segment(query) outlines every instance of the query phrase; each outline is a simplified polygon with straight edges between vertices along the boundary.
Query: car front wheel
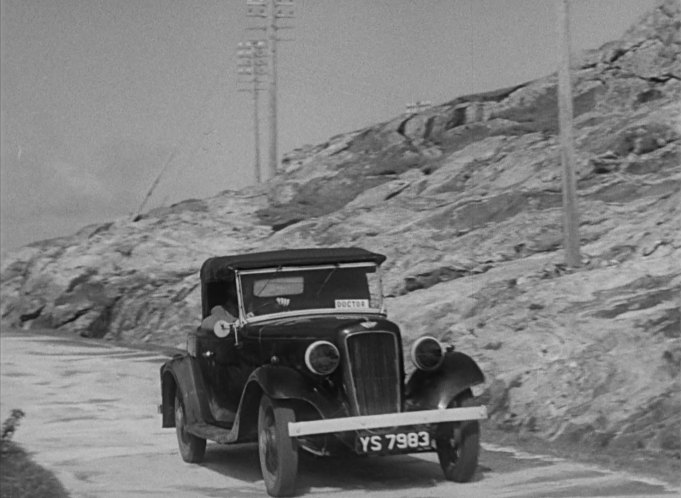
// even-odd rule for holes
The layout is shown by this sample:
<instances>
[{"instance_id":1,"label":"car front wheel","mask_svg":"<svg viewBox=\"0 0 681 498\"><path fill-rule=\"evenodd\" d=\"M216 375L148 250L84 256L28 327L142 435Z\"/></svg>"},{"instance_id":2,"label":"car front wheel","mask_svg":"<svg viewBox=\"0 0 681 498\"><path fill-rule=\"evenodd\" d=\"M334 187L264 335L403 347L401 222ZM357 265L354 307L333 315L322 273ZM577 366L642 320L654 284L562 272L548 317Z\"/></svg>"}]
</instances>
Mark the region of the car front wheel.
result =
<instances>
[{"instance_id":1,"label":"car front wheel","mask_svg":"<svg viewBox=\"0 0 681 498\"><path fill-rule=\"evenodd\" d=\"M268 494L275 497L290 496L294 493L298 466L298 454L297 441L288 435L288 422L295 422L295 413L291 406L285 402L274 400L263 394L260 402L258 422L258 440L260 464L264 481Z\"/></svg>"},{"instance_id":2,"label":"car front wheel","mask_svg":"<svg viewBox=\"0 0 681 498\"><path fill-rule=\"evenodd\" d=\"M446 479L457 482L467 482L471 480L476 470L478 462L480 442L480 425L478 420L439 424L436 439L438 458ZM455 403L455 406L466 406L473 398L469 395Z\"/></svg>"},{"instance_id":3,"label":"car front wheel","mask_svg":"<svg viewBox=\"0 0 681 498\"><path fill-rule=\"evenodd\" d=\"M185 462L194 463L200 463L204 458L206 446L206 440L198 437L188 432L187 427L186 416L183 404L178 390L175 399L175 424L178 443L181 456Z\"/></svg>"}]
</instances>

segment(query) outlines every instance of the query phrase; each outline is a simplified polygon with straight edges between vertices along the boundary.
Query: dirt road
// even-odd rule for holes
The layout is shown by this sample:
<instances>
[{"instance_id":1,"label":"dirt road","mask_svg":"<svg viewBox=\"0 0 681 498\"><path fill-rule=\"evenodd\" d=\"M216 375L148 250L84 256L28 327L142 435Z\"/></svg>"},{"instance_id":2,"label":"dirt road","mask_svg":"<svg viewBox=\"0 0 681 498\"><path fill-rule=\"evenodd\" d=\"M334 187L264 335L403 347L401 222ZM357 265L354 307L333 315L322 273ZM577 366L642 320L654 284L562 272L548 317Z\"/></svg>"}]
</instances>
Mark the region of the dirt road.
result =
<instances>
[{"instance_id":1,"label":"dirt road","mask_svg":"<svg viewBox=\"0 0 681 498\"><path fill-rule=\"evenodd\" d=\"M12 408L20 408L27 413L14 439L34 454L35 460L54 471L74 498L97 497L244 497L265 496L254 445L227 447L209 444L205 463L198 465L184 464L178 455L174 430L160 429L158 370L165 357L157 353L113 346L106 343L4 331L0 339L1 363L0 413L4 421ZM445 482L433 455L348 460L302 459L298 486L300 493L310 497L358 497L363 496L401 498L466 496L495 497L652 496L678 496L680 491L657 481L562 460L519 453L511 449L485 444L475 481L466 485Z\"/></svg>"}]
</instances>

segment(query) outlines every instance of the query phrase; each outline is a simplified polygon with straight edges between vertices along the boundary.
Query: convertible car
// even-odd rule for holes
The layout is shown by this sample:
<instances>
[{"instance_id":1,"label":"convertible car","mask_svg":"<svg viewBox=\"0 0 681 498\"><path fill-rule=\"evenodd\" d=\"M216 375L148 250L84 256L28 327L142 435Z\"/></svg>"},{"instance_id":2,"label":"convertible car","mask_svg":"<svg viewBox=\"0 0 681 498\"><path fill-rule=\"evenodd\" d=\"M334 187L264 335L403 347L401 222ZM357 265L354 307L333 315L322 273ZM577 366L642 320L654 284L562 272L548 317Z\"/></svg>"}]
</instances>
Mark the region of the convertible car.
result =
<instances>
[{"instance_id":1,"label":"convertible car","mask_svg":"<svg viewBox=\"0 0 681 498\"><path fill-rule=\"evenodd\" d=\"M381 266L386 256L358 248L316 248L262 252L209 258L200 269L203 322L188 334L186 352L169 359L161 368L162 427L175 428L181 456L186 462L201 463L208 440L223 444L257 442L263 480L270 496L288 496L295 493L299 451L320 455L385 455L436 451L446 479L459 482L471 480L478 463L480 420L487 417L486 408L475 401L485 377L473 359L430 335L416 338L405 353L400 328L387 318L382 296ZM407 379L403 357L409 355L415 367Z\"/></svg>"}]
</instances>

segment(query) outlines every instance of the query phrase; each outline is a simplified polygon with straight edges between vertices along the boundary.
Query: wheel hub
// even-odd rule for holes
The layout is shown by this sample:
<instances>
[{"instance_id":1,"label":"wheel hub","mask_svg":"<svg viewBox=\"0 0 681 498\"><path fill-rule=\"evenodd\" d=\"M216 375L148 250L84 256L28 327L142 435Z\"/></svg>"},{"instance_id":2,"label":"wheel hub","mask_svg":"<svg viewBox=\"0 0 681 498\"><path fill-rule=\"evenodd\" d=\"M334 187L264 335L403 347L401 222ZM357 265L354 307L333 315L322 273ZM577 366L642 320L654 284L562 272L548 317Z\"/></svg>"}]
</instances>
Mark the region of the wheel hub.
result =
<instances>
[{"instance_id":1,"label":"wheel hub","mask_svg":"<svg viewBox=\"0 0 681 498\"><path fill-rule=\"evenodd\" d=\"M178 405L175 413L176 423L176 427L178 428L178 432L183 442L187 442L187 434L186 427L184 421L184 415L183 410L181 405Z\"/></svg>"},{"instance_id":2,"label":"wheel hub","mask_svg":"<svg viewBox=\"0 0 681 498\"><path fill-rule=\"evenodd\" d=\"M277 450L276 445L277 441L277 437L272 413L271 412L267 414L266 421L266 426L262 433L262 437L260 442L261 446L261 450L265 457L265 462L268 472L275 473L277 469Z\"/></svg>"}]
</instances>

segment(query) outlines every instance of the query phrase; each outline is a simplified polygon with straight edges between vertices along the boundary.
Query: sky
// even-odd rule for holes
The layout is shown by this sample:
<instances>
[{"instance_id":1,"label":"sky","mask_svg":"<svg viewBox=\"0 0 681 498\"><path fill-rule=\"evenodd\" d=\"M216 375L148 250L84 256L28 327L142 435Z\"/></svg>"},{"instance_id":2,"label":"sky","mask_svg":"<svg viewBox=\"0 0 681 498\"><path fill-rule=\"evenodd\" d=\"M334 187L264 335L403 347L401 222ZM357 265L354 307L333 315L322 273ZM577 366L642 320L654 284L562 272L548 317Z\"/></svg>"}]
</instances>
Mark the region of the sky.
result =
<instances>
[{"instance_id":1,"label":"sky","mask_svg":"<svg viewBox=\"0 0 681 498\"><path fill-rule=\"evenodd\" d=\"M168 167L144 210L190 198L201 198L254 183L254 141L253 100L247 82L237 74L237 43L264 36L257 19L246 17L246 0L0 0L0 247L7 250L37 240L73 233L86 224L104 222L136 212L160 170ZM543 76L557 70L558 52L554 0L295 0L295 17L280 24L292 27L278 32L286 40L278 44L278 155L395 117L411 102L428 101L438 104L466 94L508 86ZM576 52L616 39L640 16L655 5L655 0L570 0L572 49ZM260 93L261 158L266 172L267 148L267 93Z\"/></svg>"}]
</instances>

